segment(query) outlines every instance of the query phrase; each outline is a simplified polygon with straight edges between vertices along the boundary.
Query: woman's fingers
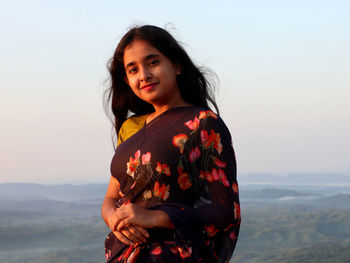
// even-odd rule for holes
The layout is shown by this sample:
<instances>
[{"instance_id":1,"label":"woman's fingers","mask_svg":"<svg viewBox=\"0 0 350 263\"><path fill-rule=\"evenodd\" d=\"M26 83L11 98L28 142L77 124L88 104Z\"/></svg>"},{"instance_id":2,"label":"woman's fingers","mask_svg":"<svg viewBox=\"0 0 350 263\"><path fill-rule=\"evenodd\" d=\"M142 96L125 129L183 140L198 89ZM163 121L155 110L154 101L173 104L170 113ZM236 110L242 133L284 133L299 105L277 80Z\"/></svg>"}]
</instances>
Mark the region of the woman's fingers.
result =
<instances>
[{"instance_id":1,"label":"woman's fingers","mask_svg":"<svg viewBox=\"0 0 350 263\"><path fill-rule=\"evenodd\" d=\"M112 221L111 224L110 228L113 232L118 230L116 230L116 229L121 219L116 214L111 221Z\"/></svg>"},{"instance_id":2,"label":"woman's fingers","mask_svg":"<svg viewBox=\"0 0 350 263\"><path fill-rule=\"evenodd\" d=\"M118 226L117 224L117 229L115 230L120 231L121 231L125 226L133 222L129 222L131 221L130 218L127 218L119 222Z\"/></svg>"},{"instance_id":3,"label":"woman's fingers","mask_svg":"<svg viewBox=\"0 0 350 263\"><path fill-rule=\"evenodd\" d=\"M122 233L117 231L113 231L113 232L118 239L122 242L128 245L133 245L133 242L126 238Z\"/></svg>"},{"instance_id":4,"label":"woman's fingers","mask_svg":"<svg viewBox=\"0 0 350 263\"><path fill-rule=\"evenodd\" d=\"M135 225L134 226L144 237L149 238L150 236L148 232L145 228Z\"/></svg>"},{"instance_id":5,"label":"woman's fingers","mask_svg":"<svg viewBox=\"0 0 350 263\"><path fill-rule=\"evenodd\" d=\"M121 221L118 226L118 230L113 231L117 238L124 243L130 245L134 242L138 243L142 243L147 242L147 238L149 238L150 237L148 231L144 228L140 226L130 224L131 219L129 218L128 218Z\"/></svg>"},{"instance_id":6,"label":"woman's fingers","mask_svg":"<svg viewBox=\"0 0 350 263\"><path fill-rule=\"evenodd\" d=\"M112 232L113 231L117 231L117 226L119 225L120 221L128 217L128 214L126 210L121 207L122 208L117 208L114 215L113 216L111 227Z\"/></svg>"},{"instance_id":7,"label":"woman's fingers","mask_svg":"<svg viewBox=\"0 0 350 263\"><path fill-rule=\"evenodd\" d=\"M147 241L145 237L134 227L132 226L128 226L130 227L125 228L121 231L119 231L123 233L122 234L130 240L137 243L143 243Z\"/></svg>"},{"instance_id":8,"label":"woman's fingers","mask_svg":"<svg viewBox=\"0 0 350 263\"><path fill-rule=\"evenodd\" d=\"M148 234L147 230L144 229L144 228L136 226L137 225L130 225L128 226L127 227L127 228L131 233L144 242L147 242L147 238L149 238L149 234Z\"/></svg>"}]
</instances>

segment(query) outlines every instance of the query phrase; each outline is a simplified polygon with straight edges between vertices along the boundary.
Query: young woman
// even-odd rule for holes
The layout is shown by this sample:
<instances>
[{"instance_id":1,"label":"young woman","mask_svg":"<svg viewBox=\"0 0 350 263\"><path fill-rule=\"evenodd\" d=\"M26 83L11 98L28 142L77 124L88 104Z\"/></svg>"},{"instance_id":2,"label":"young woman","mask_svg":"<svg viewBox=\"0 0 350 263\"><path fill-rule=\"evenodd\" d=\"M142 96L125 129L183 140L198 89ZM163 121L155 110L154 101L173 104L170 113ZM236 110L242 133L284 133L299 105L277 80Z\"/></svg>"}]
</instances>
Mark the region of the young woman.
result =
<instances>
[{"instance_id":1,"label":"young woman","mask_svg":"<svg viewBox=\"0 0 350 263\"><path fill-rule=\"evenodd\" d=\"M211 92L210 85L200 69L195 66L185 51L168 32L155 26L147 25L130 29L118 45L110 64L111 86L106 95L106 103L110 106L114 116L113 122L118 138L118 144L111 165L111 176L105 199L102 205L102 216L111 231L105 242L106 262L229 262L237 240L241 220L236 173L236 163L230 133L221 118L209 108L208 103L212 104L218 113L216 104Z\"/></svg>"}]
</instances>

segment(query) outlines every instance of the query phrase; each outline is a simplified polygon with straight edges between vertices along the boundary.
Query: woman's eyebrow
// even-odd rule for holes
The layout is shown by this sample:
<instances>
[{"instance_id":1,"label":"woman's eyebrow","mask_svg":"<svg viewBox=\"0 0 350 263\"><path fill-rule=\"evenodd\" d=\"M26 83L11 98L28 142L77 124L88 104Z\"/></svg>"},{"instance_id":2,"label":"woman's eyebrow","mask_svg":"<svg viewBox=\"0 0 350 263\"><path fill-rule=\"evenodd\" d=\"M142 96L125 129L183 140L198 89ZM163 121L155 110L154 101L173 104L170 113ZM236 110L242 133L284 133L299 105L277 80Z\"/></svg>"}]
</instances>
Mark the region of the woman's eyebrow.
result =
<instances>
[{"instance_id":1,"label":"woman's eyebrow","mask_svg":"<svg viewBox=\"0 0 350 263\"><path fill-rule=\"evenodd\" d=\"M125 69L132 66L136 64L135 62L132 62L128 63L125 67Z\"/></svg>"},{"instance_id":2,"label":"woman's eyebrow","mask_svg":"<svg viewBox=\"0 0 350 263\"><path fill-rule=\"evenodd\" d=\"M145 61L146 61L155 57L159 57L161 55L157 54L150 54L145 57Z\"/></svg>"}]
</instances>

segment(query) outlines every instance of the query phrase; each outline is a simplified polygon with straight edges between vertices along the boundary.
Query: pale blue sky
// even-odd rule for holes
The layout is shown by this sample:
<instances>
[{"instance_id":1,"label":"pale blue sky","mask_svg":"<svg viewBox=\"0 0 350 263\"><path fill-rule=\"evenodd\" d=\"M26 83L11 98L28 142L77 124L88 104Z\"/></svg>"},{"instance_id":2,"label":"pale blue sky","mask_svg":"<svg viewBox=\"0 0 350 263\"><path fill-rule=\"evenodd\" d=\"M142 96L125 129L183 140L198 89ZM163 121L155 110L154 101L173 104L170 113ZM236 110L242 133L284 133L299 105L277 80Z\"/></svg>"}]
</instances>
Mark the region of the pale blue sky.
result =
<instances>
[{"instance_id":1,"label":"pale blue sky","mask_svg":"<svg viewBox=\"0 0 350 263\"><path fill-rule=\"evenodd\" d=\"M350 33L349 1L249 1L132 1L0 1L0 121L0 182L107 182L109 177L109 167L113 152L110 137L110 124L103 112L101 95L106 86L103 81L107 78L106 64L120 38L131 24L153 24L168 28L173 35L184 44L192 58L200 65L204 65L216 72L220 81L218 99L222 116L231 132L237 157L239 176L248 173L265 173L286 174L300 172L330 172L350 174L350 108L349 104L350 92Z\"/></svg>"}]
</instances>

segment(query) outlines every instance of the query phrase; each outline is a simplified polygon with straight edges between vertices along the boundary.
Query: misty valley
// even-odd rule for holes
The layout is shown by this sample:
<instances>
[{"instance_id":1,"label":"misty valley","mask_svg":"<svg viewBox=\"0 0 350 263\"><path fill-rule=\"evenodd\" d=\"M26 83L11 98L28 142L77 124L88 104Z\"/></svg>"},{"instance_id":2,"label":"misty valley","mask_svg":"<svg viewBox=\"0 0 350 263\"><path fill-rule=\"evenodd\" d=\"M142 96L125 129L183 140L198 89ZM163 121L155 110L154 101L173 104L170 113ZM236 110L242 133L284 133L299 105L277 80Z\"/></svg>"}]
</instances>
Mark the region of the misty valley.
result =
<instances>
[{"instance_id":1,"label":"misty valley","mask_svg":"<svg viewBox=\"0 0 350 263\"><path fill-rule=\"evenodd\" d=\"M237 246L232 259L232 263L244 263L301 262L305 263L318 262L332 262L341 263L350 262L350 185L330 186L282 185L240 184L240 191L242 223ZM89 263L104 262L104 238L109 233L100 215L100 208L107 185L103 184L73 185L47 185L16 183L12 184L0 184L0 263L43 263L49 262L68 263L84 262Z\"/></svg>"}]
</instances>

